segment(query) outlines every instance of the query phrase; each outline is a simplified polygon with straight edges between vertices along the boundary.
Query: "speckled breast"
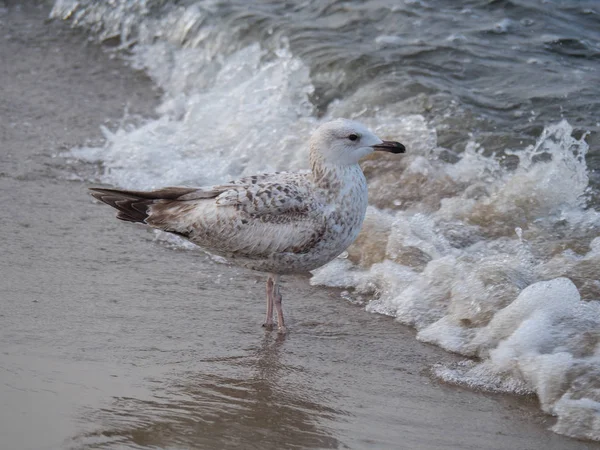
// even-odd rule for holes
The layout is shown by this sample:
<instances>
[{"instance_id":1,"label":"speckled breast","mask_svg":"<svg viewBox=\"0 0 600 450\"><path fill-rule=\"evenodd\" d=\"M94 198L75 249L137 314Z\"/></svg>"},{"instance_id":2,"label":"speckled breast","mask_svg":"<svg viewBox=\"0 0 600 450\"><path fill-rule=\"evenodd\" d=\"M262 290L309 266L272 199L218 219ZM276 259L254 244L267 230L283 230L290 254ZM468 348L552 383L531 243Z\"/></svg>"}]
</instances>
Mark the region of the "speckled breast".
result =
<instances>
[{"instance_id":1,"label":"speckled breast","mask_svg":"<svg viewBox=\"0 0 600 450\"><path fill-rule=\"evenodd\" d=\"M335 197L332 196L323 216L325 223L325 231L317 244L309 251L305 253L296 253L286 252L273 254L268 259L260 260L237 259L235 263L254 270L284 274L307 272L322 266L337 257L352 244L360 232L365 215L368 202L368 194L366 181L359 167L357 173L352 173L352 180L341 188Z\"/></svg>"}]
</instances>

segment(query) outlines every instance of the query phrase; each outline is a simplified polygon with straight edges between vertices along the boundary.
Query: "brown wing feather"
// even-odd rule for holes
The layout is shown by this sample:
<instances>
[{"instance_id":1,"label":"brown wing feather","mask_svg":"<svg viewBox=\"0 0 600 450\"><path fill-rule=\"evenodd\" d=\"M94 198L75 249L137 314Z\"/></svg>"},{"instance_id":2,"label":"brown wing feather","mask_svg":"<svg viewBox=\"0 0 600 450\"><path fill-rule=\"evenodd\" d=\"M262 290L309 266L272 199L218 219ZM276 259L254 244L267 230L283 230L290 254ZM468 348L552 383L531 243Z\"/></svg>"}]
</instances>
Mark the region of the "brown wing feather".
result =
<instances>
[{"instance_id":1,"label":"brown wing feather","mask_svg":"<svg viewBox=\"0 0 600 450\"><path fill-rule=\"evenodd\" d=\"M157 201L162 200L175 200L198 189L196 188L167 187L159 190L144 192L146 191L133 191L99 188L90 188L91 195L102 202L118 210L117 218L124 221L145 223L148 216L148 207Z\"/></svg>"},{"instance_id":2,"label":"brown wing feather","mask_svg":"<svg viewBox=\"0 0 600 450\"><path fill-rule=\"evenodd\" d=\"M256 176L257 182L251 178L249 184L234 183L196 188L170 187L150 192L97 188L90 189L94 197L118 210L117 218L128 222L140 222L184 237L216 254L229 254L244 255L249 258L260 258L277 252L307 253L318 241L326 229L321 216L312 212L315 208L305 174L299 174L283 183L276 174L271 181L266 181L267 176Z\"/></svg>"}]
</instances>

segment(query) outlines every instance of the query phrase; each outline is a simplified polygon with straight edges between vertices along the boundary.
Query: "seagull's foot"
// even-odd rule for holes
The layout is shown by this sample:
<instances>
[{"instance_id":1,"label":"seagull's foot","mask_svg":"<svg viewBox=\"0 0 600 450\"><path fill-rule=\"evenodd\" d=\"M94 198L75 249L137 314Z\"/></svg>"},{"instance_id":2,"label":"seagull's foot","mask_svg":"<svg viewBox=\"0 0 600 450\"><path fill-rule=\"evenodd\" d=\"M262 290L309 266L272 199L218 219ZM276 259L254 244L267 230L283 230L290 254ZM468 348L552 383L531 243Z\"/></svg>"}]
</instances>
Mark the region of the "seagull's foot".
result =
<instances>
[{"instance_id":1,"label":"seagull's foot","mask_svg":"<svg viewBox=\"0 0 600 450\"><path fill-rule=\"evenodd\" d=\"M278 326L277 332L280 334L287 334L287 328L284 326Z\"/></svg>"},{"instance_id":2,"label":"seagull's foot","mask_svg":"<svg viewBox=\"0 0 600 450\"><path fill-rule=\"evenodd\" d=\"M262 327L270 331L273 330L274 327L274 323L271 321L266 321L266 322L262 324Z\"/></svg>"}]
</instances>

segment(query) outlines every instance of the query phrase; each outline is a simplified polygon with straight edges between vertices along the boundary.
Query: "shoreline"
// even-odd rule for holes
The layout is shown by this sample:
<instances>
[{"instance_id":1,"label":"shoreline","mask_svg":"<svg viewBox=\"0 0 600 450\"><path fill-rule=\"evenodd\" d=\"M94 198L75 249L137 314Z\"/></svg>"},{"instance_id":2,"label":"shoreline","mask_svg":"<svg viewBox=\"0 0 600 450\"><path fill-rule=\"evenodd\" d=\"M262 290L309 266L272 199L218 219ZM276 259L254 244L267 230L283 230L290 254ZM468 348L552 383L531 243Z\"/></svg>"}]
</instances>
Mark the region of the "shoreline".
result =
<instances>
[{"instance_id":1,"label":"shoreline","mask_svg":"<svg viewBox=\"0 0 600 450\"><path fill-rule=\"evenodd\" d=\"M0 230L5 256L0 263L1 335L5 347L0 355L1 380L0 435L11 450L134 446L234 447L245 439L249 447L350 448L500 449L505 448L600 449L600 444L573 440L548 431L554 419L538 411L536 399L475 392L441 383L428 374L434 362L458 360L455 356L415 340L415 331L341 300L338 290L312 287L304 277L285 277L283 287L291 332L286 338L260 330L264 304L263 275L213 262L201 252L175 252L156 242L153 233L117 222L110 210L94 203L86 193L86 183L63 179L73 168L53 155L87 141L101 139L100 125L117 122L127 106L132 114L150 116L159 96L145 74L136 72L63 23L47 22L48 6L27 3L21 7L10 6L0 19L5 27L0 60L15 62L0 68L2 93L0 134L5 152L0 158L0 198L6 217Z\"/></svg>"}]
</instances>

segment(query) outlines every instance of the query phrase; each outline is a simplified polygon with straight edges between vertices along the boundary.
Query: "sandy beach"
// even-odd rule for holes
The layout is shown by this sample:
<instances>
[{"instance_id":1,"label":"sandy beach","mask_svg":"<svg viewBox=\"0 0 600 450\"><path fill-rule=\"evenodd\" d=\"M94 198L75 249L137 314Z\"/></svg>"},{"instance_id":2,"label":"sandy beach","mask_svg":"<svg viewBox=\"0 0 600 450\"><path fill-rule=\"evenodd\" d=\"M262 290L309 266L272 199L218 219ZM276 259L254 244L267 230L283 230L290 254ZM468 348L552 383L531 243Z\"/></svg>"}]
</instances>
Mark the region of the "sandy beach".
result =
<instances>
[{"instance_id":1,"label":"sandy beach","mask_svg":"<svg viewBox=\"0 0 600 450\"><path fill-rule=\"evenodd\" d=\"M48 21L49 7L26 2L23 7L9 3L1 9L0 82L0 236L2 255L0 262L0 448L15 450L151 448L188 449L241 448L274 449L363 448L390 449L600 449L600 444L573 440L548 431L554 420L539 411L536 398L485 394L443 384L429 375L432 364L460 359L442 350L414 340L415 331L342 300L339 290L310 286L306 277L284 277L283 288L289 331L285 336L263 330L264 275L218 263L199 251L174 251L147 229L117 222L109 208L96 204L86 191L88 184L77 180L77 166L56 155L73 147L102 139L100 125L114 126L127 107L131 115L151 116L160 94L142 72L135 71L63 23Z\"/></svg>"}]
</instances>

